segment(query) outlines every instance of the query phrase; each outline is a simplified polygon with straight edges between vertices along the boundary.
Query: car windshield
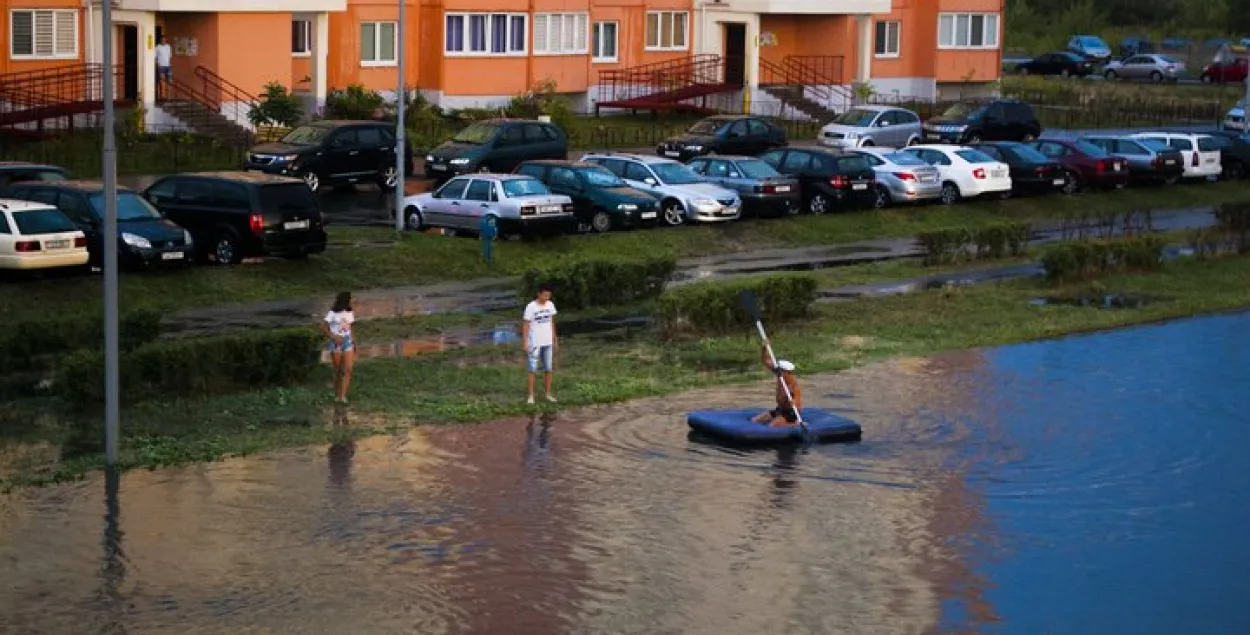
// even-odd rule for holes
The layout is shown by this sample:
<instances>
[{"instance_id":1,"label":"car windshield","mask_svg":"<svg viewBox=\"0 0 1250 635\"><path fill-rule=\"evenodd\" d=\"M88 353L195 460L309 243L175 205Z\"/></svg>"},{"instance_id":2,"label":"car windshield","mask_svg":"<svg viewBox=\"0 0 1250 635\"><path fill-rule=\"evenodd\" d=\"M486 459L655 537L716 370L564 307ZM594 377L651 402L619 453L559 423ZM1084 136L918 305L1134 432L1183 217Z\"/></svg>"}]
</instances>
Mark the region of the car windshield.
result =
<instances>
[{"instance_id":1,"label":"car windshield","mask_svg":"<svg viewBox=\"0 0 1250 635\"><path fill-rule=\"evenodd\" d=\"M1066 52L1061 54L1064 59L1075 62L1084 61L1080 56L1070 52Z\"/></svg>"},{"instance_id":2,"label":"car windshield","mask_svg":"<svg viewBox=\"0 0 1250 635\"><path fill-rule=\"evenodd\" d=\"M503 181L503 190L506 197L513 198L531 196L537 196L550 195L551 191L541 182L536 179L528 178L521 178L519 179L511 179Z\"/></svg>"},{"instance_id":3,"label":"car windshield","mask_svg":"<svg viewBox=\"0 0 1250 635\"><path fill-rule=\"evenodd\" d=\"M281 138L281 142L286 144L297 145L315 146L321 144L329 133L330 129L325 127L317 126L300 126L289 132Z\"/></svg>"},{"instance_id":4,"label":"car windshield","mask_svg":"<svg viewBox=\"0 0 1250 635\"><path fill-rule=\"evenodd\" d=\"M1106 157L1110 156L1108 152L1101 147L1082 140L1073 142L1073 147L1086 154L1092 157Z\"/></svg>"},{"instance_id":5,"label":"car windshield","mask_svg":"<svg viewBox=\"0 0 1250 635\"><path fill-rule=\"evenodd\" d=\"M44 209L29 211L13 212L12 215L19 234L28 236L32 235L49 234L76 231L76 227L63 213L55 209Z\"/></svg>"},{"instance_id":6,"label":"car windshield","mask_svg":"<svg viewBox=\"0 0 1250 635\"><path fill-rule=\"evenodd\" d=\"M625 182L604 167L587 167L585 168L579 168L578 171L586 180L589 185L593 187L602 187L606 188L625 187Z\"/></svg>"},{"instance_id":7,"label":"car windshield","mask_svg":"<svg viewBox=\"0 0 1250 635\"><path fill-rule=\"evenodd\" d=\"M1156 152L1167 151L1172 149L1167 143L1159 139L1145 138L1132 140L1132 141L1148 149Z\"/></svg>"},{"instance_id":8,"label":"car windshield","mask_svg":"<svg viewBox=\"0 0 1250 635\"><path fill-rule=\"evenodd\" d=\"M860 127L866 127L870 125L877 115L877 111L861 109L851 109L834 119L834 123L842 125Z\"/></svg>"},{"instance_id":9,"label":"car windshield","mask_svg":"<svg viewBox=\"0 0 1250 635\"><path fill-rule=\"evenodd\" d=\"M494 137L499 129L497 124L477 122L469 126L452 137L452 142L476 145L480 145L484 144Z\"/></svg>"},{"instance_id":10,"label":"car windshield","mask_svg":"<svg viewBox=\"0 0 1250 635\"><path fill-rule=\"evenodd\" d=\"M959 150L955 152L955 154L966 161L975 164L996 162L996 160L989 156L977 150Z\"/></svg>"},{"instance_id":11,"label":"car windshield","mask_svg":"<svg viewBox=\"0 0 1250 635\"><path fill-rule=\"evenodd\" d=\"M1025 145L1013 145L1008 149L1012 154L1025 161L1038 163L1043 162L1048 162L1051 160L1033 147Z\"/></svg>"},{"instance_id":12,"label":"car windshield","mask_svg":"<svg viewBox=\"0 0 1250 635\"><path fill-rule=\"evenodd\" d=\"M913 154L899 151L901 152L893 152L881 155L883 159L900 166L926 166L929 164Z\"/></svg>"},{"instance_id":13,"label":"car windshield","mask_svg":"<svg viewBox=\"0 0 1250 635\"><path fill-rule=\"evenodd\" d=\"M972 117L979 114L986 108L981 104L956 103L943 112L942 118L951 119L964 119Z\"/></svg>"},{"instance_id":14,"label":"car windshield","mask_svg":"<svg viewBox=\"0 0 1250 635\"><path fill-rule=\"evenodd\" d=\"M1107 45L1101 38L1093 36L1085 36L1080 39L1080 41L1083 46L1095 48L1107 48Z\"/></svg>"},{"instance_id":15,"label":"car windshield","mask_svg":"<svg viewBox=\"0 0 1250 635\"><path fill-rule=\"evenodd\" d=\"M58 182L67 180L66 174L58 170L46 169L36 169L34 170L21 170L10 173L10 183L31 182Z\"/></svg>"},{"instance_id":16,"label":"car windshield","mask_svg":"<svg viewBox=\"0 0 1250 635\"><path fill-rule=\"evenodd\" d=\"M277 185L267 185L260 188L260 201L263 209L269 211L306 210L318 208L318 202L316 197L308 187L302 183L292 183Z\"/></svg>"},{"instance_id":17,"label":"car windshield","mask_svg":"<svg viewBox=\"0 0 1250 635\"><path fill-rule=\"evenodd\" d=\"M1180 62L1174 58L1166 55L1157 55L1156 58L1160 61L1164 63L1175 64L1179 64Z\"/></svg>"},{"instance_id":18,"label":"car windshield","mask_svg":"<svg viewBox=\"0 0 1250 635\"><path fill-rule=\"evenodd\" d=\"M704 119L697 122L686 130L687 134L696 135L714 135L723 127L731 123L725 120L711 119Z\"/></svg>"},{"instance_id":19,"label":"car windshield","mask_svg":"<svg viewBox=\"0 0 1250 635\"><path fill-rule=\"evenodd\" d=\"M119 192L117 196L117 221L136 221L156 219L162 218L160 213L141 197L133 192ZM98 217L103 218L105 214L103 193L96 193L88 197L92 207Z\"/></svg>"},{"instance_id":20,"label":"car windshield","mask_svg":"<svg viewBox=\"0 0 1250 635\"><path fill-rule=\"evenodd\" d=\"M736 163L744 177L751 179L765 179L780 176L780 173L767 163L761 160L743 160Z\"/></svg>"},{"instance_id":21,"label":"car windshield","mask_svg":"<svg viewBox=\"0 0 1250 635\"><path fill-rule=\"evenodd\" d=\"M701 182L700 177L693 172L686 166L682 164L673 162L675 163L657 163L650 166L657 176L664 184L673 185L693 184Z\"/></svg>"}]
</instances>

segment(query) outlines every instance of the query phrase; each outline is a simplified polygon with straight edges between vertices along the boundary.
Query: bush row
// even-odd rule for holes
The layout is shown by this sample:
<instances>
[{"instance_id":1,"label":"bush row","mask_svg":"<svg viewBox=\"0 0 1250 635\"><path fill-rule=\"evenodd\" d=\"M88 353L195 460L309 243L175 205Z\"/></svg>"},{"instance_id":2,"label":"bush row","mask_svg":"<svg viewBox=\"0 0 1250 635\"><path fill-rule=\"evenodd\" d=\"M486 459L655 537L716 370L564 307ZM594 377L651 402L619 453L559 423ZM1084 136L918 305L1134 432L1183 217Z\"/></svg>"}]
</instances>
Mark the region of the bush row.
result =
<instances>
[{"instance_id":1,"label":"bush row","mask_svg":"<svg viewBox=\"0 0 1250 635\"><path fill-rule=\"evenodd\" d=\"M677 261L673 256L644 256L638 259L616 258L569 258L557 260L546 266L531 269L522 273L519 294L522 300L532 299L542 285L550 285L553 289L558 307L570 309L581 309L627 303L659 296L676 271Z\"/></svg>"},{"instance_id":2,"label":"bush row","mask_svg":"<svg viewBox=\"0 0 1250 635\"><path fill-rule=\"evenodd\" d=\"M1114 272L1155 270L1162 266L1162 253L1165 245L1163 240L1154 236L1096 240L1080 240L1060 243L1047 248L1041 259L1048 278L1058 281L1073 281Z\"/></svg>"},{"instance_id":3,"label":"bush row","mask_svg":"<svg viewBox=\"0 0 1250 635\"><path fill-rule=\"evenodd\" d=\"M671 289L659 297L655 320L661 332L670 336L685 332L724 333L752 328L754 319L740 306L739 293L749 290L756 295L761 313L766 325L793 320L807 316L816 297L817 283L813 277L797 274L787 274L730 281L692 284Z\"/></svg>"},{"instance_id":4,"label":"bush row","mask_svg":"<svg viewBox=\"0 0 1250 635\"><path fill-rule=\"evenodd\" d=\"M120 361L121 392L125 400L141 400L157 396L220 393L271 385L279 385L305 380L318 363L321 335L313 329L294 328L259 331L217 336L158 340L137 347L122 354ZM58 369L57 386L60 394L73 404L86 406L104 399L104 356L100 350L81 350L65 358Z\"/></svg>"},{"instance_id":5,"label":"bush row","mask_svg":"<svg viewBox=\"0 0 1250 635\"><path fill-rule=\"evenodd\" d=\"M65 352L83 349L102 349L104 344L103 315L82 315L70 317L54 317L37 321L26 321L9 324L0 332L0 369L5 372L25 370L35 367L39 356L59 356ZM131 311L119 317L120 346L123 351L154 341L160 334L161 312L143 309Z\"/></svg>"},{"instance_id":6,"label":"bush row","mask_svg":"<svg viewBox=\"0 0 1250 635\"><path fill-rule=\"evenodd\" d=\"M924 263L929 266L955 263L973 259L996 259L1008 256L1019 256L1024 254L1032 233L1032 226L1026 223L1002 223L975 229L961 228L938 229L917 234L916 240L925 250Z\"/></svg>"}]
</instances>

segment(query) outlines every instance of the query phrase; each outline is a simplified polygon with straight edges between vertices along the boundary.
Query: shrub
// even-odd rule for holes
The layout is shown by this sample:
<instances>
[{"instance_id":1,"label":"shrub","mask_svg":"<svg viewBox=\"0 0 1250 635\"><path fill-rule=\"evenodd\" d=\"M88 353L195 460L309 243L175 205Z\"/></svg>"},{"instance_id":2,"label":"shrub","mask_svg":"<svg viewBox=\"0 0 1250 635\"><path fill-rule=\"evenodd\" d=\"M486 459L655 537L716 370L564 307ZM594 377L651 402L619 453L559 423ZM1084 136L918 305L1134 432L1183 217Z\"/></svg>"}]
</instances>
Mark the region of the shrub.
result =
<instances>
[{"instance_id":1,"label":"shrub","mask_svg":"<svg viewBox=\"0 0 1250 635\"><path fill-rule=\"evenodd\" d=\"M84 349L103 349L103 315L81 315L8 324L0 336L0 369L7 371L24 370L34 367L39 356L58 356L66 352ZM122 350L128 350L155 340L159 336L162 314L154 310L144 309L127 312L119 317L119 345Z\"/></svg>"},{"instance_id":2,"label":"shrub","mask_svg":"<svg viewBox=\"0 0 1250 635\"><path fill-rule=\"evenodd\" d=\"M729 281L689 284L666 291L658 300L657 323L663 334L674 335L681 332L698 332L721 333L750 328L754 320L741 308L738 294L749 289L756 295L763 318L769 324L782 323L807 316L816 297L817 283L814 277L798 274L786 274Z\"/></svg>"},{"instance_id":3,"label":"shrub","mask_svg":"<svg viewBox=\"0 0 1250 635\"><path fill-rule=\"evenodd\" d=\"M321 336L310 328L291 328L217 336L159 340L140 346L123 354L120 361L121 393L126 400L141 400L157 396L222 393L268 385L286 384L306 379L318 363L317 345ZM64 359L57 375L58 390L71 403L84 406L104 399L103 354L97 350L82 350Z\"/></svg>"},{"instance_id":4,"label":"shrub","mask_svg":"<svg viewBox=\"0 0 1250 635\"><path fill-rule=\"evenodd\" d=\"M1219 228L1233 244L1238 253L1250 253L1250 205L1244 204L1228 204L1222 205L1214 212Z\"/></svg>"},{"instance_id":5,"label":"shrub","mask_svg":"<svg viewBox=\"0 0 1250 635\"><path fill-rule=\"evenodd\" d=\"M300 98L288 91L286 87L276 81L266 84L259 102L252 106L247 117L254 127L267 126L292 127L297 124L303 117L303 107Z\"/></svg>"},{"instance_id":6,"label":"shrub","mask_svg":"<svg viewBox=\"0 0 1250 635\"><path fill-rule=\"evenodd\" d=\"M925 251L924 262L927 266L956 263L971 259L995 259L1010 256L1019 256L1025 253L1033 229L1028 223L1001 223L972 230L964 228L949 228L923 232L917 235L916 240Z\"/></svg>"},{"instance_id":7,"label":"shrub","mask_svg":"<svg viewBox=\"0 0 1250 635\"><path fill-rule=\"evenodd\" d=\"M668 254L637 259L615 258L569 258L557 260L546 266L527 270L521 276L519 296L523 301L534 297L542 285L551 285L558 306L573 309L616 305L655 297L661 294L676 270L676 259Z\"/></svg>"},{"instance_id":8,"label":"shrub","mask_svg":"<svg viewBox=\"0 0 1250 635\"><path fill-rule=\"evenodd\" d=\"M366 120L373 119L381 113L385 113L386 100L379 92L370 90L359 84L353 84L344 89L332 90L326 97L324 112L326 117L332 119L341 119Z\"/></svg>"},{"instance_id":9,"label":"shrub","mask_svg":"<svg viewBox=\"0 0 1250 635\"><path fill-rule=\"evenodd\" d=\"M1078 280L1113 272L1154 270L1162 266L1163 241L1156 236L1099 240L1082 240L1066 242L1051 246L1043 253L1042 262L1049 279L1059 281Z\"/></svg>"},{"instance_id":10,"label":"shrub","mask_svg":"<svg viewBox=\"0 0 1250 635\"><path fill-rule=\"evenodd\" d=\"M552 122L558 125L565 130L569 130L573 121L573 109L568 99L556 92L557 86L556 81L548 79L542 82L532 90L512 98L505 108L507 116L516 118L535 119L541 115L549 116Z\"/></svg>"}]
</instances>

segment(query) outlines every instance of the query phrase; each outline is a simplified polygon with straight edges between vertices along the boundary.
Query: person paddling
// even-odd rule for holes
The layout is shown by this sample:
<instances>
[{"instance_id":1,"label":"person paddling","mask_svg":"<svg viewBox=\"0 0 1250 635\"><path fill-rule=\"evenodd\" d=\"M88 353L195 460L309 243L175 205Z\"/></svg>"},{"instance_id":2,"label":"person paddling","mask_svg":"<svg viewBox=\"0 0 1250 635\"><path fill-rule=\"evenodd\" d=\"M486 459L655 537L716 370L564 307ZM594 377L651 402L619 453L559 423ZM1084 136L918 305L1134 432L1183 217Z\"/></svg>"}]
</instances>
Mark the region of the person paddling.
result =
<instances>
[{"instance_id":1,"label":"person paddling","mask_svg":"<svg viewBox=\"0 0 1250 635\"><path fill-rule=\"evenodd\" d=\"M792 426L797 424L799 420L799 412L802 408L802 393L795 374L796 367L791 362L779 359L774 367L769 352L768 343L765 339L762 348L762 360L765 367L776 376L775 387L777 408L761 413L751 420L756 423L766 424L771 427Z\"/></svg>"}]
</instances>

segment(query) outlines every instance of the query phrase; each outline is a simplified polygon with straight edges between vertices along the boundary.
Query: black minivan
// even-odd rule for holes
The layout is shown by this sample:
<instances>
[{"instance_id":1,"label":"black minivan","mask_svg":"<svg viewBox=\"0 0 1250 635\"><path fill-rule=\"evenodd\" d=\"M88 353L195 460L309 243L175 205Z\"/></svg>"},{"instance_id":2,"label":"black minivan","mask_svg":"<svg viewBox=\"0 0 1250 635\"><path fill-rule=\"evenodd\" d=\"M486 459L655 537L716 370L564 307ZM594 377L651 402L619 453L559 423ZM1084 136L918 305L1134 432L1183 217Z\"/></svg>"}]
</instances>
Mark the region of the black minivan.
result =
<instances>
[{"instance_id":1,"label":"black minivan","mask_svg":"<svg viewBox=\"0 0 1250 635\"><path fill-rule=\"evenodd\" d=\"M872 165L859 153L827 148L790 148L773 150L758 157L781 173L798 179L808 213L821 214L831 211L837 206L866 207L874 205L877 199L875 172Z\"/></svg>"},{"instance_id":2,"label":"black minivan","mask_svg":"<svg viewBox=\"0 0 1250 635\"><path fill-rule=\"evenodd\" d=\"M1039 138L1043 130L1031 106L1017 99L999 99L986 102L961 102L950 107L940 116L927 120L922 127L923 142L928 143L976 144L984 141L1009 141L1026 142Z\"/></svg>"},{"instance_id":3,"label":"black minivan","mask_svg":"<svg viewBox=\"0 0 1250 635\"><path fill-rule=\"evenodd\" d=\"M566 160L568 152L568 140L563 130L555 124L531 120L491 119L474 123L431 151L425 158L425 176L440 183L460 174L472 172L495 173L510 173L523 161L546 159Z\"/></svg>"}]
</instances>

